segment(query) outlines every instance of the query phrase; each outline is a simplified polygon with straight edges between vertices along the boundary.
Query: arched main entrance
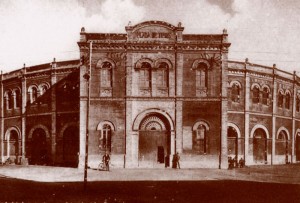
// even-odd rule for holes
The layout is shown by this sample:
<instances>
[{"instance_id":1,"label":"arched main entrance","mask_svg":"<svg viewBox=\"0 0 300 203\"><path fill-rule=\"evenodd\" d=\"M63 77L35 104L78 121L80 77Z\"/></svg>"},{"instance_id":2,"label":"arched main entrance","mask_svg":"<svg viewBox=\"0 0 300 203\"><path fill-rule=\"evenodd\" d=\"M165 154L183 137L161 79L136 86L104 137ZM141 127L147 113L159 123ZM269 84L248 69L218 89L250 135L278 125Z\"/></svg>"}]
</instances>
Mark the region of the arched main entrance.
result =
<instances>
[{"instance_id":1,"label":"arched main entrance","mask_svg":"<svg viewBox=\"0 0 300 203\"><path fill-rule=\"evenodd\" d=\"M32 134L31 149L31 157L30 164L43 165L47 164L49 160L49 156L47 148L46 132L42 128L38 128L34 130Z\"/></svg>"},{"instance_id":2,"label":"arched main entrance","mask_svg":"<svg viewBox=\"0 0 300 203\"><path fill-rule=\"evenodd\" d=\"M253 154L254 162L257 163L266 163L267 161L267 136L265 130L261 128L257 128L254 132L253 137Z\"/></svg>"},{"instance_id":3,"label":"arched main entrance","mask_svg":"<svg viewBox=\"0 0 300 203\"><path fill-rule=\"evenodd\" d=\"M300 161L300 133L299 131L296 135L296 141L295 139L296 146L295 144L296 152L296 161Z\"/></svg>"},{"instance_id":4,"label":"arched main entrance","mask_svg":"<svg viewBox=\"0 0 300 203\"><path fill-rule=\"evenodd\" d=\"M171 152L170 147L171 140L170 135L170 126L168 123L167 119L163 116L159 114L150 114L145 117L142 121L139 127L139 167L155 167L164 166L165 161L165 157L169 157L166 160L168 161Z\"/></svg>"},{"instance_id":5,"label":"arched main entrance","mask_svg":"<svg viewBox=\"0 0 300 203\"><path fill-rule=\"evenodd\" d=\"M79 144L79 131L78 127L74 126L69 126L64 130L63 137L63 159L64 165L72 167L76 167L78 166L78 162Z\"/></svg>"}]
</instances>

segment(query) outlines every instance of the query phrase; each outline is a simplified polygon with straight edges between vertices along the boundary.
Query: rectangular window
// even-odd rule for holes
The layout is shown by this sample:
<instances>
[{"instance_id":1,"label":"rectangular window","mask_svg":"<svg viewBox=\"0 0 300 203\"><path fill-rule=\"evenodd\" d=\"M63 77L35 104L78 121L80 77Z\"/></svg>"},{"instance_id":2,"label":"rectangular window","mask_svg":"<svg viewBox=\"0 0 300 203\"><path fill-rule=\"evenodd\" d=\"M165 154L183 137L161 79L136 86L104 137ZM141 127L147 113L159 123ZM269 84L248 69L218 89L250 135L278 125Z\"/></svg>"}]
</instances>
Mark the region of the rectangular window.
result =
<instances>
[{"instance_id":1,"label":"rectangular window","mask_svg":"<svg viewBox=\"0 0 300 203\"><path fill-rule=\"evenodd\" d=\"M157 85L160 87L168 87L168 77L167 70L159 70L158 72Z\"/></svg>"},{"instance_id":2,"label":"rectangular window","mask_svg":"<svg viewBox=\"0 0 300 203\"><path fill-rule=\"evenodd\" d=\"M139 72L139 81L140 87L145 88L149 88L150 86L150 79L149 70L147 69L141 69Z\"/></svg>"},{"instance_id":3,"label":"rectangular window","mask_svg":"<svg viewBox=\"0 0 300 203\"><path fill-rule=\"evenodd\" d=\"M111 70L109 69L102 69L101 72L101 87L111 87Z\"/></svg>"}]
</instances>

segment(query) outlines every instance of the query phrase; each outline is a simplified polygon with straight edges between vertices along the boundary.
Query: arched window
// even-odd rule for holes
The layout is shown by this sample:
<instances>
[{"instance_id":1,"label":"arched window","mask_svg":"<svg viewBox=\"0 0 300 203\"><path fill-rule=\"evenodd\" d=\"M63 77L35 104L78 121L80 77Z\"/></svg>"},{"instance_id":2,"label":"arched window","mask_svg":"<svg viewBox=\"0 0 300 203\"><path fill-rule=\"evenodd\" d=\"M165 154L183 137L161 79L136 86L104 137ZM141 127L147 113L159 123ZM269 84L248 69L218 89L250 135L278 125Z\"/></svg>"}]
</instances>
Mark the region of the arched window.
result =
<instances>
[{"instance_id":1,"label":"arched window","mask_svg":"<svg viewBox=\"0 0 300 203\"><path fill-rule=\"evenodd\" d=\"M104 124L102 127L101 135L100 140L100 149L110 152L111 152L111 140L112 130L110 125L108 124Z\"/></svg>"},{"instance_id":2,"label":"arched window","mask_svg":"<svg viewBox=\"0 0 300 203\"><path fill-rule=\"evenodd\" d=\"M300 101L299 94L296 98L296 111L299 112L300 110Z\"/></svg>"},{"instance_id":3,"label":"arched window","mask_svg":"<svg viewBox=\"0 0 300 203\"><path fill-rule=\"evenodd\" d=\"M283 107L283 100L284 96L282 91L279 91L278 95L278 99L277 106L281 108Z\"/></svg>"},{"instance_id":4,"label":"arched window","mask_svg":"<svg viewBox=\"0 0 300 203\"><path fill-rule=\"evenodd\" d=\"M255 103L259 103L259 87L258 86L254 86L252 90L252 102Z\"/></svg>"},{"instance_id":5,"label":"arched window","mask_svg":"<svg viewBox=\"0 0 300 203\"><path fill-rule=\"evenodd\" d=\"M168 87L168 80L169 76L168 71L169 71L168 66L168 64L164 62L163 62L159 65L158 70L158 74L157 83L158 87Z\"/></svg>"},{"instance_id":6,"label":"arched window","mask_svg":"<svg viewBox=\"0 0 300 203\"><path fill-rule=\"evenodd\" d=\"M112 87L112 64L109 62L104 62L101 68L101 87Z\"/></svg>"},{"instance_id":7,"label":"arched window","mask_svg":"<svg viewBox=\"0 0 300 203\"><path fill-rule=\"evenodd\" d=\"M28 91L28 96L30 103L34 103L37 99L38 95L38 91L37 87L33 86L31 86Z\"/></svg>"},{"instance_id":8,"label":"arched window","mask_svg":"<svg viewBox=\"0 0 300 203\"><path fill-rule=\"evenodd\" d=\"M141 67L139 71L139 81L140 87L145 88L150 88L151 86L150 81L151 83L151 66L150 64L146 62L142 62Z\"/></svg>"},{"instance_id":9,"label":"arched window","mask_svg":"<svg viewBox=\"0 0 300 203\"><path fill-rule=\"evenodd\" d=\"M14 96L15 102L15 108L20 108L21 104L21 93L19 89L17 89L16 91L15 89L14 95L15 93L15 98Z\"/></svg>"},{"instance_id":10,"label":"arched window","mask_svg":"<svg viewBox=\"0 0 300 203\"><path fill-rule=\"evenodd\" d=\"M234 83L231 88L231 100L234 102L239 102L240 100L240 88L239 84L235 83Z\"/></svg>"},{"instance_id":11,"label":"arched window","mask_svg":"<svg viewBox=\"0 0 300 203\"><path fill-rule=\"evenodd\" d=\"M8 101L7 109L12 109L13 107L14 102L13 95L11 91L8 91L7 94L7 103Z\"/></svg>"},{"instance_id":12,"label":"arched window","mask_svg":"<svg viewBox=\"0 0 300 203\"><path fill-rule=\"evenodd\" d=\"M195 85L199 88L207 88L207 70L208 68L206 64L204 63L199 63L196 70L196 81L197 85Z\"/></svg>"},{"instance_id":13,"label":"arched window","mask_svg":"<svg viewBox=\"0 0 300 203\"><path fill-rule=\"evenodd\" d=\"M196 123L193 128L193 139L192 146L193 150L201 154L207 154L208 152L208 135L207 133L209 129L207 124L203 122L198 122L200 123Z\"/></svg>"},{"instance_id":14,"label":"arched window","mask_svg":"<svg viewBox=\"0 0 300 203\"><path fill-rule=\"evenodd\" d=\"M285 96L285 107L286 109L290 109L290 100L291 96L289 92L287 92Z\"/></svg>"},{"instance_id":15,"label":"arched window","mask_svg":"<svg viewBox=\"0 0 300 203\"><path fill-rule=\"evenodd\" d=\"M44 84L40 86L40 95L42 95L46 92L48 88L47 85Z\"/></svg>"},{"instance_id":16,"label":"arched window","mask_svg":"<svg viewBox=\"0 0 300 203\"><path fill-rule=\"evenodd\" d=\"M262 96L262 104L267 105L269 104L269 93L270 91L268 87L264 87L263 89Z\"/></svg>"}]
</instances>

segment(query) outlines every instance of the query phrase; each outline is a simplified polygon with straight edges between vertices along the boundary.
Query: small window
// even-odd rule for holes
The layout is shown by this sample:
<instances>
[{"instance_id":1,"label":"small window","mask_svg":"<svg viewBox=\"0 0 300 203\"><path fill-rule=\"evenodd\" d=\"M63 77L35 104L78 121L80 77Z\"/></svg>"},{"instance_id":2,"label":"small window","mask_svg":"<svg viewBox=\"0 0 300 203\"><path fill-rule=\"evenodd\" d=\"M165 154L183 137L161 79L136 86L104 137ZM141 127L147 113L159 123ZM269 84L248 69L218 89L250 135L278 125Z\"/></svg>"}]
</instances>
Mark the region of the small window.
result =
<instances>
[{"instance_id":1,"label":"small window","mask_svg":"<svg viewBox=\"0 0 300 203\"><path fill-rule=\"evenodd\" d=\"M13 108L14 100L13 95L11 91L9 91L8 93L7 91L7 96L8 102L7 100L8 104L8 109L12 109Z\"/></svg>"},{"instance_id":2,"label":"small window","mask_svg":"<svg viewBox=\"0 0 300 203\"><path fill-rule=\"evenodd\" d=\"M146 62L142 62L141 69L139 71L139 81L140 87L145 88L150 88L151 76L151 66L150 64Z\"/></svg>"},{"instance_id":3,"label":"small window","mask_svg":"<svg viewBox=\"0 0 300 203\"><path fill-rule=\"evenodd\" d=\"M298 95L296 98L296 111L299 112L300 110L300 99Z\"/></svg>"},{"instance_id":4,"label":"small window","mask_svg":"<svg viewBox=\"0 0 300 203\"><path fill-rule=\"evenodd\" d=\"M111 152L111 140L112 130L110 125L108 124L104 124L102 128L100 140L100 149Z\"/></svg>"},{"instance_id":5,"label":"small window","mask_svg":"<svg viewBox=\"0 0 300 203\"><path fill-rule=\"evenodd\" d=\"M285 96L285 107L286 109L290 109L290 99L291 97L289 92L287 92Z\"/></svg>"},{"instance_id":6,"label":"small window","mask_svg":"<svg viewBox=\"0 0 300 203\"><path fill-rule=\"evenodd\" d=\"M168 64L164 62L160 64L158 70L158 76L157 85L160 87L168 87L168 76L169 78L168 71Z\"/></svg>"},{"instance_id":7,"label":"small window","mask_svg":"<svg viewBox=\"0 0 300 203\"><path fill-rule=\"evenodd\" d=\"M108 62L104 62L101 69L101 87L112 87L112 64Z\"/></svg>"},{"instance_id":8,"label":"small window","mask_svg":"<svg viewBox=\"0 0 300 203\"><path fill-rule=\"evenodd\" d=\"M200 124L195 131L195 136L193 142L193 148L194 150L200 152L198 153L206 154L208 150L207 134L207 130L204 125Z\"/></svg>"},{"instance_id":9,"label":"small window","mask_svg":"<svg viewBox=\"0 0 300 203\"><path fill-rule=\"evenodd\" d=\"M267 105L268 105L269 101L269 91L270 93L269 88L265 87L263 88L262 97L262 104Z\"/></svg>"},{"instance_id":10,"label":"small window","mask_svg":"<svg viewBox=\"0 0 300 203\"><path fill-rule=\"evenodd\" d=\"M15 91L15 108L20 108L21 104L21 93L19 89L18 89L16 90Z\"/></svg>"},{"instance_id":11,"label":"small window","mask_svg":"<svg viewBox=\"0 0 300 203\"><path fill-rule=\"evenodd\" d=\"M234 83L231 88L231 100L234 102L239 102L240 100L240 86L238 84Z\"/></svg>"},{"instance_id":12,"label":"small window","mask_svg":"<svg viewBox=\"0 0 300 203\"><path fill-rule=\"evenodd\" d=\"M252 90L252 102L255 103L259 103L259 87L258 86L254 86Z\"/></svg>"},{"instance_id":13,"label":"small window","mask_svg":"<svg viewBox=\"0 0 300 203\"><path fill-rule=\"evenodd\" d=\"M206 88L207 86L207 65L204 63L199 63L196 70L196 81L198 85L196 86L202 88Z\"/></svg>"},{"instance_id":14,"label":"small window","mask_svg":"<svg viewBox=\"0 0 300 203\"><path fill-rule=\"evenodd\" d=\"M42 85L40 88L40 95L43 95L47 90L48 89L46 85Z\"/></svg>"},{"instance_id":15,"label":"small window","mask_svg":"<svg viewBox=\"0 0 300 203\"><path fill-rule=\"evenodd\" d=\"M279 91L278 96L278 102L277 103L278 107L282 108L283 106L283 100L284 96L282 92L283 91Z\"/></svg>"}]
</instances>

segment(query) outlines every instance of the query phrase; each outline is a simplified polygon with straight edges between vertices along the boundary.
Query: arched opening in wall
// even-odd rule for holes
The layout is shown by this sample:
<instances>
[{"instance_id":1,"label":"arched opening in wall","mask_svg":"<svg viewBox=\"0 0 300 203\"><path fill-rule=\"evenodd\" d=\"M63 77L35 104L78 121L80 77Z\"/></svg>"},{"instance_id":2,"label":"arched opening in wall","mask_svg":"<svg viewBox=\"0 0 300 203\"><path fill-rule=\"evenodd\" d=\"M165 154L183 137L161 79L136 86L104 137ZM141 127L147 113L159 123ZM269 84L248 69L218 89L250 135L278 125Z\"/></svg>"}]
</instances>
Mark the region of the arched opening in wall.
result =
<instances>
[{"instance_id":1,"label":"arched opening in wall","mask_svg":"<svg viewBox=\"0 0 300 203\"><path fill-rule=\"evenodd\" d=\"M140 125L139 130L139 167L157 167L161 164L165 163L165 157L168 163L170 154L170 143L171 143L170 139L171 134L170 130L170 126L166 118L159 114L150 114L143 119Z\"/></svg>"},{"instance_id":2,"label":"arched opening in wall","mask_svg":"<svg viewBox=\"0 0 300 203\"><path fill-rule=\"evenodd\" d=\"M229 126L227 132L227 136L228 136L227 140L229 141L227 141L228 147L228 156L232 157L233 159L234 157L237 162L238 156L237 158L238 154L238 134L235 128L231 126Z\"/></svg>"},{"instance_id":3,"label":"arched opening in wall","mask_svg":"<svg viewBox=\"0 0 300 203\"><path fill-rule=\"evenodd\" d=\"M255 130L253 137L253 154L254 162L259 163L267 163L267 137L266 133L263 129L259 128Z\"/></svg>"},{"instance_id":4,"label":"arched opening in wall","mask_svg":"<svg viewBox=\"0 0 300 203\"><path fill-rule=\"evenodd\" d=\"M19 149L18 132L15 130L11 130L10 132L8 146L9 144L9 156L12 157L10 156L16 157L16 159L18 158L19 154Z\"/></svg>"},{"instance_id":5,"label":"arched opening in wall","mask_svg":"<svg viewBox=\"0 0 300 203\"><path fill-rule=\"evenodd\" d=\"M47 146L46 132L42 128L38 128L33 131L31 143L31 155L30 164L37 165L47 165L49 162L49 156Z\"/></svg>"},{"instance_id":6,"label":"arched opening in wall","mask_svg":"<svg viewBox=\"0 0 300 203\"><path fill-rule=\"evenodd\" d=\"M289 142L287 133L285 132L287 131L281 130L278 135L276 142L276 155L284 155L285 157L285 163L288 163L289 145Z\"/></svg>"},{"instance_id":7,"label":"arched opening in wall","mask_svg":"<svg viewBox=\"0 0 300 203\"><path fill-rule=\"evenodd\" d=\"M100 140L100 146L99 144L100 150L105 151L110 153L111 151L111 143L112 133L112 129L111 125L107 124L104 124L102 127L101 135Z\"/></svg>"},{"instance_id":8,"label":"arched opening in wall","mask_svg":"<svg viewBox=\"0 0 300 203\"><path fill-rule=\"evenodd\" d=\"M79 144L79 131L78 127L74 126L70 126L66 128L63 134L63 161L65 166L74 167L78 167L78 162Z\"/></svg>"},{"instance_id":9,"label":"arched opening in wall","mask_svg":"<svg viewBox=\"0 0 300 203\"><path fill-rule=\"evenodd\" d=\"M295 149L296 147L296 161L300 161L300 132L298 132L296 136L296 141L295 139L296 144Z\"/></svg>"}]
</instances>

